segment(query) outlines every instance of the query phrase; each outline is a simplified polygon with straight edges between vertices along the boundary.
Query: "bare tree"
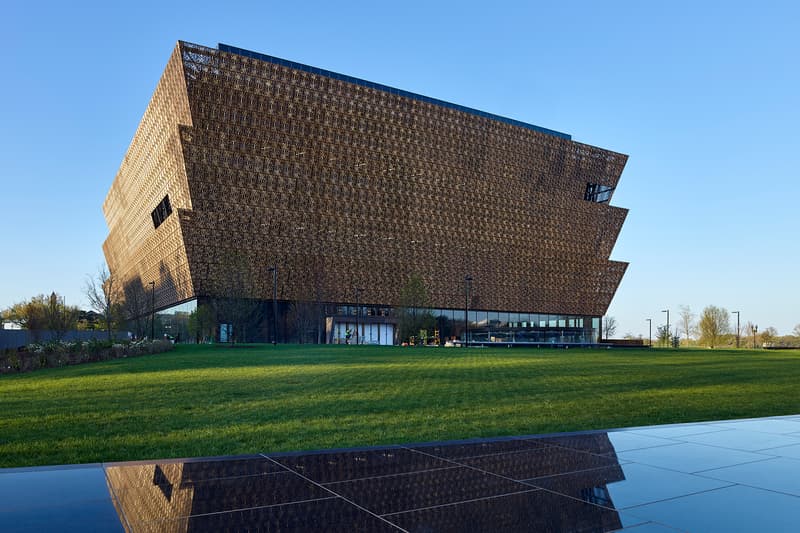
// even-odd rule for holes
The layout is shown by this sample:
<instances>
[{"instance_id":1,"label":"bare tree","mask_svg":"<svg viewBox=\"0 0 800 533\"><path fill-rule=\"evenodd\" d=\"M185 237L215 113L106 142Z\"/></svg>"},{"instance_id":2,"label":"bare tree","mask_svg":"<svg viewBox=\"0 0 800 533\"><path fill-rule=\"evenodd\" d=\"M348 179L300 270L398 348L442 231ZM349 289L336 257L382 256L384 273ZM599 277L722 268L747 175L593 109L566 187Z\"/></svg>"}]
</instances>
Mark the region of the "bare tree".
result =
<instances>
[{"instance_id":1,"label":"bare tree","mask_svg":"<svg viewBox=\"0 0 800 533\"><path fill-rule=\"evenodd\" d=\"M324 281L323 269L320 262L315 262L313 283L314 289L314 298L316 315L315 317L317 332L317 344L323 343L324 317L323 298L326 293Z\"/></svg>"},{"instance_id":2,"label":"bare tree","mask_svg":"<svg viewBox=\"0 0 800 533\"><path fill-rule=\"evenodd\" d=\"M87 275L84 292L88 299L91 309L104 317L109 342L113 339L113 334L114 326L122 300L120 288L115 276L111 274L105 265L101 265L98 269L96 276Z\"/></svg>"},{"instance_id":3,"label":"bare tree","mask_svg":"<svg viewBox=\"0 0 800 533\"><path fill-rule=\"evenodd\" d=\"M694 322L695 316L689 305L681 305L679 309L680 322L682 330L687 339L687 345L689 344L691 337L695 330L695 326Z\"/></svg>"},{"instance_id":4,"label":"bare tree","mask_svg":"<svg viewBox=\"0 0 800 533\"><path fill-rule=\"evenodd\" d=\"M314 302L300 301L294 301L290 306L288 312L288 320L295 326L299 341L301 344L310 342L314 337L317 332L318 320L318 307Z\"/></svg>"},{"instance_id":5,"label":"bare tree","mask_svg":"<svg viewBox=\"0 0 800 533\"><path fill-rule=\"evenodd\" d=\"M218 320L232 326L232 342L247 342L247 326L256 319L256 314L259 307L257 301L251 298L250 290L253 285L253 278L247 258L239 252L233 252L225 256L222 266L227 275L226 283L222 288L222 296L213 300L214 311Z\"/></svg>"},{"instance_id":6,"label":"bare tree","mask_svg":"<svg viewBox=\"0 0 800 533\"><path fill-rule=\"evenodd\" d=\"M287 327L300 343L322 343L324 328L324 309L322 304L325 292L324 267L318 257L309 261L307 272L302 273L295 279L297 288L297 299L289 304L284 320Z\"/></svg>"},{"instance_id":7,"label":"bare tree","mask_svg":"<svg viewBox=\"0 0 800 533\"><path fill-rule=\"evenodd\" d=\"M742 328L748 338L752 338L753 348L755 348L756 339L755 339L757 332L757 325L753 324L752 322L748 321ZM745 346L747 345L747 341L745 341Z\"/></svg>"},{"instance_id":8,"label":"bare tree","mask_svg":"<svg viewBox=\"0 0 800 533\"><path fill-rule=\"evenodd\" d=\"M423 279L418 274L412 274L401 290L400 297L400 305L397 311L398 319L398 337L401 342L407 341L410 337L418 335L421 330L432 330L435 325L435 320L429 308L429 301L428 292Z\"/></svg>"},{"instance_id":9,"label":"bare tree","mask_svg":"<svg viewBox=\"0 0 800 533\"><path fill-rule=\"evenodd\" d=\"M793 329L792 335L796 337L800 337L800 324L797 324Z\"/></svg>"},{"instance_id":10,"label":"bare tree","mask_svg":"<svg viewBox=\"0 0 800 533\"><path fill-rule=\"evenodd\" d=\"M701 335L701 340L708 344L712 349L716 346L720 337L730 332L729 314L726 309L710 305L705 308L700 316L699 327Z\"/></svg>"},{"instance_id":11,"label":"bare tree","mask_svg":"<svg viewBox=\"0 0 800 533\"><path fill-rule=\"evenodd\" d=\"M613 336L616 332L618 326L616 318L609 315L603 316L603 330L604 338L607 340Z\"/></svg>"},{"instance_id":12,"label":"bare tree","mask_svg":"<svg viewBox=\"0 0 800 533\"><path fill-rule=\"evenodd\" d=\"M150 300L140 279L137 278L124 286L124 299L122 303L122 311L124 316L130 321L129 324L133 325L137 338L143 338L146 332L147 316L150 310Z\"/></svg>"}]
</instances>

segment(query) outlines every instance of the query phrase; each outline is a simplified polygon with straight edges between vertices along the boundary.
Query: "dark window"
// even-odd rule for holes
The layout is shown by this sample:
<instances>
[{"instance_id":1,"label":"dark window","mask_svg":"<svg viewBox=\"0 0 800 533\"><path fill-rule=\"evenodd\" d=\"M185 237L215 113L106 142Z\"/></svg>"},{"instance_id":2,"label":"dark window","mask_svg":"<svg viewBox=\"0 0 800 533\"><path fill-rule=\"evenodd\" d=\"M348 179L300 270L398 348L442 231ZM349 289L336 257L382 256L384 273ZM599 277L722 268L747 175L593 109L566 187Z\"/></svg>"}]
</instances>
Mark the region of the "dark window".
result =
<instances>
[{"instance_id":1,"label":"dark window","mask_svg":"<svg viewBox=\"0 0 800 533\"><path fill-rule=\"evenodd\" d=\"M600 203L604 203L609 201L613 192L614 188L610 186L592 183L587 183L584 200Z\"/></svg>"},{"instance_id":2,"label":"dark window","mask_svg":"<svg viewBox=\"0 0 800 533\"><path fill-rule=\"evenodd\" d=\"M155 207L151 214L154 226L154 228L158 228L163 222L172 212L172 210L168 195Z\"/></svg>"},{"instance_id":3,"label":"dark window","mask_svg":"<svg viewBox=\"0 0 800 533\"><path fill-rule=\"evenodd\" d=\"M613 502L606 486L602 486L598 487L594 487L581 489L581 499L594 504L613 507Z\"/></svg>"}]
</instances>

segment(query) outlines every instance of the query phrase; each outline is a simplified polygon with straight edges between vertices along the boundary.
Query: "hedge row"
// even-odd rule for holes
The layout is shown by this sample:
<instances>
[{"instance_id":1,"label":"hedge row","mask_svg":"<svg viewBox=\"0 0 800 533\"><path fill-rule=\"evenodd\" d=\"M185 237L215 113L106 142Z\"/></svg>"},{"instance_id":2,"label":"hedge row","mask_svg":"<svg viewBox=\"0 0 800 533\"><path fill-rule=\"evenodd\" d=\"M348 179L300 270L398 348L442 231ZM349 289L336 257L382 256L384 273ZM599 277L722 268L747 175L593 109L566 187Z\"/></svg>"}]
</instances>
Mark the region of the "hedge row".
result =
<instances>
[{"instance_id":1,"label":"hedge row","mask_svg":"<svg viewBox=\"0 0 800 533\"><path fill-rule=\"evenodd\" d=\"M96 340L71 342L57 341L44 344L31 344L21 350L8 350L0 355L0 374L8 373L27 372L43 368L49 368L151 354L164 352L172 350L174 346L171 342L162 340L149 341L145 340L122 343Z\"/></svg>"}]
</instances>

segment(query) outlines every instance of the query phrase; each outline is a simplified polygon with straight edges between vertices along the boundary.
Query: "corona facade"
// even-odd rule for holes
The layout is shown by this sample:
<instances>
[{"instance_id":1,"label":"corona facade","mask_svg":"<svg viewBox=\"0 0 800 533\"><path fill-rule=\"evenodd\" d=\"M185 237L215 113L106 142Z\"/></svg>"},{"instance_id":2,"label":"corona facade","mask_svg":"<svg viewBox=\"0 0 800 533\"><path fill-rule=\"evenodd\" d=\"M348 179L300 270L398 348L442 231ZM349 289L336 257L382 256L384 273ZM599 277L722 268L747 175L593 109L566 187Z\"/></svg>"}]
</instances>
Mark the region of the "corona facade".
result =
<instances>
[{"instance_id":1,"label":"corona facade","mask_svg":"<svg viewBox=\"0 0 800 533\"><path fill-rule=\"evenodd\" d=\"M343 342L349 329L355 342L389 344L396 341L398 309L409 280L420 280L427 296L424 306L435 316L441 337L462 340L468 328L472 342L535 343L597 343L601 316L605 313L628 264L608 260L628 210L609 205L628 156L576 142L566 134L356 78L225 45L215 49L179 41L144 114L103 206L110 233L103 247L111 273L123 282L129 295L144 296L143 315L157 309L162 333L185 327L178 318L205 304L214 309L214 336L256 340ZM247 310L237 309L234 302L248 302Z\"/></svg>"}]
</instances>

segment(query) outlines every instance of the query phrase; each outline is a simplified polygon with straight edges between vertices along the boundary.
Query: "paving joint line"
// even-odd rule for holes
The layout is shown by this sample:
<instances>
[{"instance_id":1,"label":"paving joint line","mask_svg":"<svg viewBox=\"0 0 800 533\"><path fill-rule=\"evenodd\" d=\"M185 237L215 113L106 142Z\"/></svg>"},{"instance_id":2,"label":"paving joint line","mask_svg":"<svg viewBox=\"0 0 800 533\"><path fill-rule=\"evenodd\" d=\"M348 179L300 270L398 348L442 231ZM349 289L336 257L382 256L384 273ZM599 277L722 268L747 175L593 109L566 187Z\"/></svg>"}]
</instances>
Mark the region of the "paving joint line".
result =
<instances>
[{"instance_id":1,"label":"paving joint line","mask_svg":"<svg viewBox=\"0 0 800 533\"><path fill-rule=\"evenodd\" d=\"M348 498L324 486L296 471L279 463L270 457L262 454L260 455L287 469L312 484L330 493L346 502L380 520L385 523L406 533L410 532L387 520L366 508L354 502Z\"/></svg>"}]
</instances>

